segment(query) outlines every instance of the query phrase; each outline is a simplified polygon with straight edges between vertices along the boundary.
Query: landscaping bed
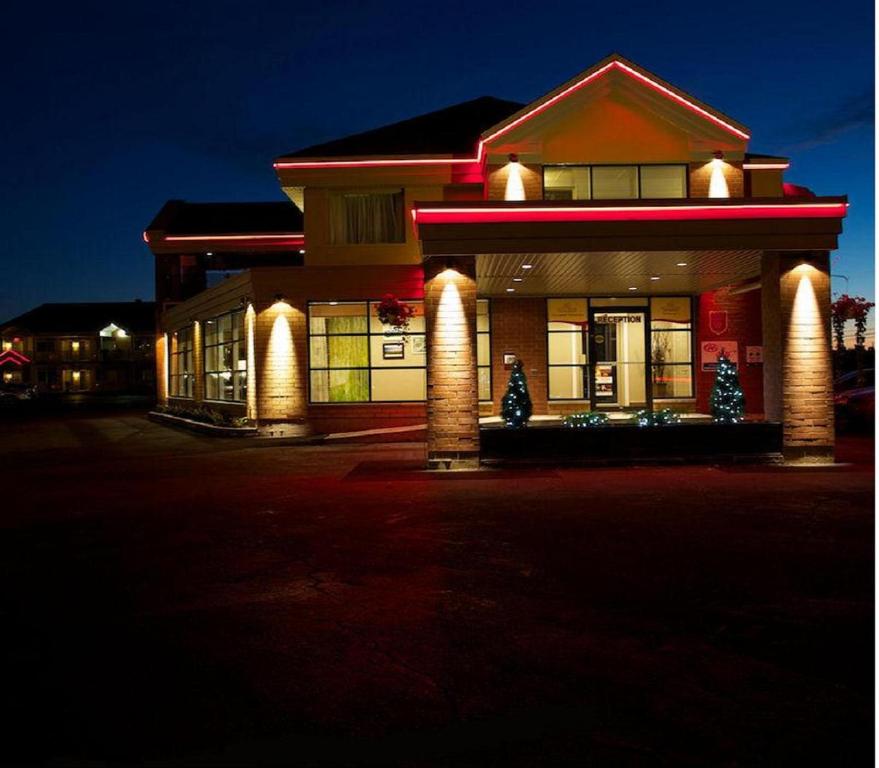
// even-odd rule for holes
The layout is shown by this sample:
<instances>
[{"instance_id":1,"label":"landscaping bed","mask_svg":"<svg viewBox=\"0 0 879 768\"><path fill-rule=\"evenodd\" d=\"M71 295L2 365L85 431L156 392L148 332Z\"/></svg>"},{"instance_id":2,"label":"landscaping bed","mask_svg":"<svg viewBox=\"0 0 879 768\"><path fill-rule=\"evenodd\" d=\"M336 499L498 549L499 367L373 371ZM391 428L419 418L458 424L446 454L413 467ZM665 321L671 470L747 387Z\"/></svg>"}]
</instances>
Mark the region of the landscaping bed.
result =
<instances>
[{"instance_id":1,"label":"landscaping bed","mask_svg":"<svg viewBox=\"0 0 879 768\"><path fill-rule=\"evenodd\" d=\"M258 429L254 426L240 426L229 424L215 424L171 413L158 411L152 411L148 413L148 418L152 421L187 430L192 432L219 437L257 437Z\"/></svg>"},{"instance_id":2,"label":"landscaping bed","mask_svg":"<svg viewBox=\"0 0 879 768\"><path fill-rule=\"evenodd\" d=\"M781 460L782 442L782 428L779 423L763 422L748 422L733 424L699 423L682 423L645 427L629 422L582 428L572 428L561 426L535 426L516 429L497 427L483 427L480 431L482 463L623 464L637 462L663 462L704 463L745 461L776 462Z\"/></svg>"}]
</instances>

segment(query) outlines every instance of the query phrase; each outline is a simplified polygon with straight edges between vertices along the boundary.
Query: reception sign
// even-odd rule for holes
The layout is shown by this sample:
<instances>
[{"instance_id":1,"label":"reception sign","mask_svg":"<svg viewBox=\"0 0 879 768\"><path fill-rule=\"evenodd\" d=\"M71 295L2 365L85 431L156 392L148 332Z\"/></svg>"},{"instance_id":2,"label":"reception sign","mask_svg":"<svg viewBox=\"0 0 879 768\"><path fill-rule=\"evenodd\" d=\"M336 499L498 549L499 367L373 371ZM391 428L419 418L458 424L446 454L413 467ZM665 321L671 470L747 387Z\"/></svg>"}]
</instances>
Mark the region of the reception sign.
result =
<instances>
[{"instance_id":1,"label":"reception sign","mask_svg":"<svg viewBox=\"0 0 879 768\"><path fill-rule=\"evenodd\" d=\"M733 363L738 365L738 342L734 340L713 340L701 342L701 367L703 371L711 371L716 370L718 358L723 354Z\"/></svg>"}]
</instances>

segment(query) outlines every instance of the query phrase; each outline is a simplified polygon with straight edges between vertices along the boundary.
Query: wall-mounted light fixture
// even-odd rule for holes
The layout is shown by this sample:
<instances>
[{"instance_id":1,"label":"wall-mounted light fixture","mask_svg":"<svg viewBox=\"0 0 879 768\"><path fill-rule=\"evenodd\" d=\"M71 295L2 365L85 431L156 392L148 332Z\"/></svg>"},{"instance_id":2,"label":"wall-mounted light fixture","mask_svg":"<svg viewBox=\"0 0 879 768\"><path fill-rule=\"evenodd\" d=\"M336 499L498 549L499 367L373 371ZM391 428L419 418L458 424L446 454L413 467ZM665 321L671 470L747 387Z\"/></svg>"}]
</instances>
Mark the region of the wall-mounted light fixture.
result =
<instances>
[{"instance_id":1,"label":"wall-mounted light fixture","mask_svg":"<svg viewBox=\"0 0 879 768\"><path fill-rule=\"evenodd\" d=\"M714 151L714 157L711 161L711 171L708 194L708 198L730 198L728 185L725 174L724 152L720 150Z\"/></svg>"},{"instance_id":2,"label":"wall-mounted light fixture","mask_svg":"<svg viewBox=\"0 0 879 768\"><path fill-rule=\"evenodd\" d=\"M511 153L507 156L509 161L506 167L507 172L507 176L504 197L504 201L523 201L526 199L522 174L522 167L519 162L517 153Z\"/></svg>"},{"instance_id":3,"label":"wall-mounted light fixture","mask_svg":"<svg viewBox=\"0 0 879 768\"><path fill-rule=\"evenodd\" d=\"M282 302L286 302L287 300L286 296L282 292L278 292L274 294L274 299L275 303Z\"/></svg>"}]
</instances>

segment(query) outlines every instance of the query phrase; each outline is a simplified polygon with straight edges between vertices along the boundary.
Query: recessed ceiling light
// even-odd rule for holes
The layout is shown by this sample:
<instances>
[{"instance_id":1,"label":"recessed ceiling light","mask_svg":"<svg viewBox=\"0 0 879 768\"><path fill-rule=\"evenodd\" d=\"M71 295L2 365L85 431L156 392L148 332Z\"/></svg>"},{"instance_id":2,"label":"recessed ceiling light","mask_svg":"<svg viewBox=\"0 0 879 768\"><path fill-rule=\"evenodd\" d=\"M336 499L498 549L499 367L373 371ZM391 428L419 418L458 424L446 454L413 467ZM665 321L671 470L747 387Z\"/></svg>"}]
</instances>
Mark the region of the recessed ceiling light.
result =
<instances>
[{"instance_id":1,"label":"recessed ceiling light","mask_svg":"<svg viewBox=\"0 0 879 768\"><path fill-rule=\"evenodd\" d=\"M689 264L686 262L678 262L676 265L676 266L681 267L687 266Z\"/></svg>"},{"instance_id":2,"label":"recessed ceiling light","mask_svg":"<svg viewBox=\"0 0 879 768\"><path fill-rule=\"evenodd\" d=\"M513 282L522 282L523 280L523 278L519 277L514 277L513 280Z\"/></svg>"},{"instance_id":3,"label":"recessed ceiling light","mask_svg":"<svg viewBox=\"0 0 879 768\"><path fill-rule=\"evenodd\" d=\"M522 269L532 269L533 265L531 264L523 264L522 267Z\"/></svg>"},{"instance_id":4,"label":"recessed ceiling light","mask_svg":"<svg viewBox=\"0 0 879 768\"><path fill-rule=\"evenodd\" d=\"M638 290L637 287L633 286L631 286L627 289L630 291L634 291Z\"/></svg>"},{"instance_id":5,"label":"recessed ceiling light","mask_svg":"<svg viewBox=\"0 0 879 768\"><path fill-rule=\"evenodd\" d=\"M307 252L303 249L300 249L299 252L299 254L304 254Z\"/></svg>"},{"instance_id":6,"label":"recessed ceiling light","mask_svg":"<svg viewBox=\"0 0 879 768\"><path fill-rule=\"evenodd\" d=\"M206 252L206 256L213 256L213 252Z\"/></svg>"},{"instance_id":7,"label":"recessed ceiling light","mask_svg":"<svg viewBox=\"0 0 879 768\"><path fill-rule=\"evenodd\" d=\"M511 292L515 292L515 288L509 287L507 289L506 287L506 292L511 293Z\"/></svg>"},{"instance_id":8,"label":"recessed ceiling light","mask_svg":"<svg viewBox=\"0 0 879 768\"><path fill-rule=\"evenodd\" d=\"M660 277L658 276L651 276L650 279L652 281L656 281L660 280Z\"/></svg>"}]
</instances>

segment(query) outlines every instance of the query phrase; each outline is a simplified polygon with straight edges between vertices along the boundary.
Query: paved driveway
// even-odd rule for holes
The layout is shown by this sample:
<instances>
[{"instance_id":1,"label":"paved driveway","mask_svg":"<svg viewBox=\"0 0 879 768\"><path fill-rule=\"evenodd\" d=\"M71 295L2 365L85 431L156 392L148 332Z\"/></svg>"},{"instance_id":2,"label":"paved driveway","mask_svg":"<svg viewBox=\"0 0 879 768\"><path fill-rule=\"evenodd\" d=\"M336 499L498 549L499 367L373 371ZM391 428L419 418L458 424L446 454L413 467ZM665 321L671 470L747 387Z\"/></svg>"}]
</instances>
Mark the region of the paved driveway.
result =
<instances>
[{"instance_id":1,"label":"paved driveway","mask_svg":"<svg viewBox=\"0 0 879 768\"><path fill-rule=\"evenodd\" d=\"M4 495L0 546L6 735L0 748L8 760L231 764L424 766L597 765L866 765L872 762L873 446L865 440L845 440L840 456L859 462L845 469L710 468L589 469L426 476L412 469L424 451L420 444L258 448L171 431L133 414L4 425L0 447Z\"/></svg>"}]
</instances>

